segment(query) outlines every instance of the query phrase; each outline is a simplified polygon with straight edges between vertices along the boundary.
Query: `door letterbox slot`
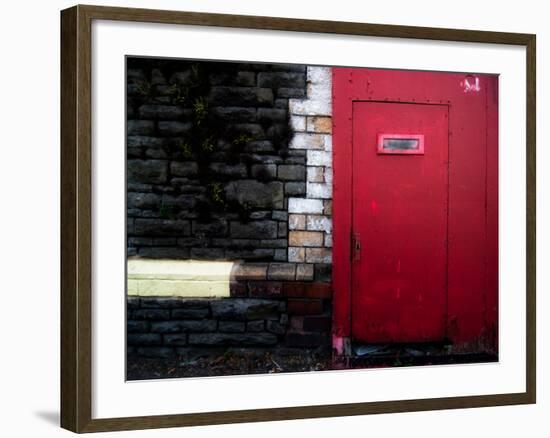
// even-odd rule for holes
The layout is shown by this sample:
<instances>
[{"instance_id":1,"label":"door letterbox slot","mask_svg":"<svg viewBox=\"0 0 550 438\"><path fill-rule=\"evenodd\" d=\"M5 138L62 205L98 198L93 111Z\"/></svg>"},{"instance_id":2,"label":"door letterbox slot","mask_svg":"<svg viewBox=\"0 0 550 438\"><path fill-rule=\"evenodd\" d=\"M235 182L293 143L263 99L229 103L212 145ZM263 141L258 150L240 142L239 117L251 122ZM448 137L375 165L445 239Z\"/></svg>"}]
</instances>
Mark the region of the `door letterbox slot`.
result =
<instances>
[{"instance_id":1,"label":"door letterbox slot","mask_svg":"<svg viewBox=\"0 0 550 438\"><path fill-rule=\"evenodd\" d=\"M393 154L420 155L424 154L424 135L414 134L378 134L377 149L378 154Z\"/></svg>"}]
</instances>

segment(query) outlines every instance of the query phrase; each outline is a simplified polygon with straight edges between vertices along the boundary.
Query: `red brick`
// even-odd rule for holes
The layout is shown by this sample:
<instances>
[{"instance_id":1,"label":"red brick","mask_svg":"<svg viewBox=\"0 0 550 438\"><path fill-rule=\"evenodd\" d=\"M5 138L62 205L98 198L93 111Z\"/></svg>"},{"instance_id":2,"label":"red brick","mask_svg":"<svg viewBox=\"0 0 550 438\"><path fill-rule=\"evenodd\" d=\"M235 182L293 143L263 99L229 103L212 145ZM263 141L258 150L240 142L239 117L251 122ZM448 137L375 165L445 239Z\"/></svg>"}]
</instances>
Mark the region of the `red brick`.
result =
<instances>
[{"instance_id":1,"label":"red brick","mask_svg":"<svg viewBox=\"0 0 550 438\"><path fill-rule=\"evenodd\" d=\"M230 284L230 296L233 297L246 297L247 295L247 286L246 282L235 281L231 281Z\"/></svg>"},{"instance_id":2,"label":"red brick","mask_svg":"<svg viewBox=\"0 0 550 438\"><path fill-rule=\"evenodd\" d=\"M266 281L250 281L248 284L248 288L250 297L277 297L282 296L282 282Z\"/></svg>"},{"instance_id":3,"label":"red brick","mask_svg":"<svg viewBox=\"0 0 550 438\"><path fill-rule=\"evenodd\" d=\"M305 296L312 298L320 298L327 299L332 297L332 288L330 283L325 283L317 282L315 283L310 283L306 285Z\"/></svg>"},{"instance_id":4,"label":"red brick","mask_svg":"<svg viewBox=\"0 0 550 438\"><path fill-rule=\"evenodd\" d=\"M305 283L299 282L285 282L283 286L284 295L290 297L304 297L305 291Z\"/></svg>"},{"instance_id":5,"label":"red brick","mask_svg":"<svg viewBox=\"0 0 550 438\"><path fill-rule=\"evenodd\" d=\"M321 313L323 308L321 300L307 300L293 299L289 299L287 303L287 313L291 315L312 315Z\"/></svg>"}]
</instances>

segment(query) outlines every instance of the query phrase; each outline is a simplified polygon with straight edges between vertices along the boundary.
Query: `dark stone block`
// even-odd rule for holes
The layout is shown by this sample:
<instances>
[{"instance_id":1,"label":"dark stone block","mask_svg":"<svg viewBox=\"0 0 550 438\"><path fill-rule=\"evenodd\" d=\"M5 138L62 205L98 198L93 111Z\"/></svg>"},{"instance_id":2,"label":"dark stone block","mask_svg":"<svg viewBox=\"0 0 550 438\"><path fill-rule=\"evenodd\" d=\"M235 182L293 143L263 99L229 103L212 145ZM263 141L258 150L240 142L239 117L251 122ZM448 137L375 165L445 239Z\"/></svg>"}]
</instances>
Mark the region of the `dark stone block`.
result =
<instances>
[{"instance_id":1,"label":"dark stone block","mask_svg":"<svg viewBox=\"0 0 550 438\"><path fill-rule=\"evenodd\" d=\"M204 259L223 259L225 254L224 250L219 248L191 248L190 253L191 258Z\"/></svg>"},{"instance_id":2,"label":"dark stone block","mask_svg":"<svg viewBox=\"0 0 550 438\"><path fill-rule=\"evenodd\" d=\"M305 87L305 76L303 73L293 72L259 72L257 79L258 85L261 87L284 87L301 88Z\"/></svg>"},{"instance_id":3,"label":"dark stone block","mask_svg":"<svg viewBox=\"0 0 550 438\"><path fill-rule=\"evenodd\" d=\"M259 88L239 87L213 86L209 96L209 101L211 105L226 105L247 107L254 106L270 106L273 104L274 96L271 88Z\"/></svg>"},{"instance_id":4,"label":"dark stone block","mask_svg":"<svg viewBox=\"0 0 550 438\"><path fill-rule=\"evenodd\" d=\"M158 308L167 309L177 308L182 306L183 300L179 298L163 297L143 297L141 300L141 308L145 308L158 309Z\"/></svg>"},{"instance_id":5,"label":"dark stone block","mask_svg":"<svg viewBox=\"0 0 550 438\"><path fill-rule=\"evenodd\" d=\"M161 200L161 196L156 194L150 193L142 193L128 192L127 197L127 208L148 209L156 209L159 207Z\"/></svg>"},{"instance_id":6,"label":"dark stone block","mask_svg":"<svg viewBox=\"0 0 550 438\"><path fill-rule=\"evenodd\" d=\"M184 116L186 112L181 106L170 105L148 104L146 105L142 105L139 109L139 113L142 118L149 119L164 119L171 120L178 119Z\"/></svg>"},{"instance_id":7,"label":"dark stone block","mask_svg":"<svg viewBox=\"0 0 550 438\"><path fill-rule=\"evenodd\" d=\"M187 319L200 319L209 317L210 312L208 308L182 308L180 309L173 309L171 315L172 313L172 318Z\"/></svg>"},{"instance_id":8,"label":"dark stone block","mask_svg":"<svg viewBox=\"0 0 550 438\"><path fill-rule=\"evenodd\" d=\"M163 336L163 340L165 345L170 346L183 346L187 345L187 334L184 334L181 333L177 334L167 334Z\"/></svg>"},{"instance_id":9,"label":"dark stone block","mask_svg":"<svg viewBox=\"0 0 550 438\"><path fill-rule=\"evenodd\" d=\"M256 80L254 72L246 71L239 71L233 74L227 73L219 73L211 74L209 78L212 85L229 85L250 86L254 86Z\"/></svg>"},{"instance_id":10,"label":"dark stone block","mask_svg":"<svg viewBox=\"0 0 550 438\"><path fill-rule=\"evenodd\" d=\"M215 320L184 320L180 321L174 320L169 321L155 322L151 323L151 332L164 334L169 333L198 332L208 332L215 331L217 323Z\"/></svg>"},{"instance_id":11,"label":"dark stone block","mask_svg":"<svg viewBox=\"0 0 550 438\"><path fill-rule=\"evenodd\" d=\"M302 196L306 194L306 183L300 182L289 182L285 183L285 195L288 196Z\"/></svg>"},{"instance_id":12,"label":"dark stone block","mask_svg":"<svg viewBox=\"0 0 550 438\"><path fill-rule=\"evenodd\" d=\"M267 326L267 331L274 334L279 335L280 335L284 334L286 330L284 326L282 325L277 321L270 320L266 322Z\"/></svg>"},{"instance_id":13,"label":"dark stone block","mask_svg":"<svg viewBox=\"0 0 550 438\"><path fill-rule=\"evenodd\" d=\"M255 164L251 166L251 175L255 178L260 181L266 181L276 179L277 167L275 164Z\"/></svg>"},{"instance_id":14,"label":"dark stone block","mask_svg":"<svg viewBox=\"0 0 550 438\"><path fill-rule=\"evenodd\" d=\"M139 256L149 258L172 258L183 259L189 257L189 249L185 248L171 247L143 247L138 249Z\"/></svg>"},{"instance_id":15,"label":"dark stone block","mask_svg":"<svg viewBox=\"0 0 550 438\"><path fill-rule=\"evenodd\" d=\"M168 165L166 161L160 160L139 160L133 159L127 161L128 180L137 183L161 184L167 182L167 177Z\"/></svg>"},{"instance_id":16,"label":"dark stone block","mask_svg":"<svg viewBox=\"0 0 550 438\"><path fill-rule=\"evenodd\" d=\"M149 322L147 321L127 320L127 333L145 333L149 332Z\"/></svg>"},{"instance_id":17,"label":"dark stone block","mask_svg":"<svg viewBox=\"0 0 550 438\"><path fill-rule=\"evenodd\" d=\"M195 236L198 233L203 233L210 236L221 236L226 234L228 229L228 223L224 220L214 220L216 221L206 223L198 221L192 221L192 232Z\"/></svg>"},{"instance_id":18,"label":"dark stone block","mask_svg":"<svg viewBox=\"0 0 550 438\"><path fill-rule=\"evenodd\" d=\"M192 128L192 122L168 121L158 121L158 127L159 133L164 136L180 136L189 133Z\"/></svg>"},{"instance_id":19,"label":"dark stone block","mask_svg":"<svg viewBox=\"0 0 550 438\"><path fill-rule=\"evenodd\" d=\"M196 162L171 162L170 167L170 172L172 176L187 177L193 177L197 176L198 172L198 166Z\"/></svg>"},{"instance_id":20,"label":"dark stone block","mask_svg":"<svg viewBox=\"0 0 550 438\"><path fill-rule=\"evenodd\" d=\"M135 346L152 346L161 345L162 341L161 335L153 333L128 333L127 338L127 344Z\"/></svg>"},{"instance_id":21,"label":"dark stone block","mask_svg":"<svg viewBox=\"0 0 550 438\"><path fill-rule=\"evenodd\" d=\"M260 153L270 153L274 152L273 143L269 140L253 140L255 141L250 141L246 143L243 149L245 152Z\"/></svg>"},{"instance_id":22,"label":"dark stone block","mask_svg":"<svg viewBox=\"0 0 550 438\"><path fill-rule=\"evenodd\" d=\"M243 164L239 164L231 165L223 163L210 163L209 167L211 171L217 174L235 178L247 178L247 167Z\"/></svg>"},{"instance_id":23,"label":"dark stone block","mask_svg":"<svg viewBox=\"0 0 550 438\"><path fill-rule=\"evenodd\" d=\"M133 311L133 318L143 320L168 320L170 317L170 311L167 309L137 309Z\"/></svg>"},{"instance_id":24,"label":"dark stone block","mask_svg":"<svg viewBox=\"0 0 550 438\"><path fill-rule=\"evenodd\" d=\"M272 219L282 221L287 221L288 219L288 213L285 211L273 211L272 214Z\"/></svg>"},{"instance_id":25,"label":"dark stone block","mask_svg":"<svg viewBox=\"0 0 550 438\"><path fill-rule=\"evenodd\" d=\"M228 107L225 106L221 107L216 107L212 108L212 112L217 116L224 121L231 122L254 122L256 119L256 108L242 107Z\"/></svg>"},{"instance_id":26,"label":"dark stone block","mask_svg":"<svg viewBox=\"0 0 550 438\"><path fill-rule=\"evenodd\" d=\"M315 281L326 282L330 282L332 278L332 265L330 264L315 264L314 267L314 275Z\"/></svg>"},{"instance_id":27,"label":"dark stone block","mask_svg":"<svg viewBox=\"0 0 550 438\"><path fill-rule=\"evenodd\" d=\"M281 87L277 89L277 98L295 98L302 99L307 97L305 88L295 88L285 87Z\"/></svg>"},{"instance_id":28,"label":"dark stone block","mask_svg":"<svg viewBox=\"0 0 550 438\"><path fill-rule=\"evenodd\" d=\"M244 333L240 334L218 333L211 333L209 334L189 334L189 344L194 345L204 345L219 346L223 345L244 346L267 346L277 344L277 336L269 333Z\"/></svg>"},{"instance_id":29,"label":"dark stone block","mask_svg":"<svg viewBox=\"0 0 550 438\"><path fill-rule=\"evenodd\" d=\"M234 321L219 321L218 328L219 332L232 333L243 333L245 330L245 324L244 322Z\"/></svg>"},{"instance_id":30,"label":"dark stone block","mask_svg":"<svg viewBox=\"0 0 550 438\"><path fill-rule=\"evenodd\" d=\"M127 120L127 135L150 135L154 133L155 124L153 121L145 120Z\"/></svg>"},{"instance_id":31,"label":"dark stone block","mask_svg":"<svg viewBox=\"0 0 550 438\"><path fill-rule=\"evenodd\" d=\"M183 220L161 219L135 219L135 235L166 235L189 236L191 231L190 222Z\"/></svg>"},{"instance_id":32,"label":"dark stone block","mask_svg":"<svg viewBox=\"0 0 550 438\"><path fill-rule=\"evenodd\" d=\"M247 298L230 298L211 302L211 306L213 317L221 319L242 321L246 320L267 319L278 319L280 311L284 311L284 303L273 300L267 300Z\"/></svg>"},{"instance_id":33,"label":"dark stone block","mask_svg":"<svg viewBox=\"0 0 550 438\"><path fill-rule=\"evenodd\" d=\"M134 309L139 308L141 303L139 297L129 296L127 296L127 308L130 309Z\"/></svg>"},{"instance_id":34,"label":"dark stone block","mask_svg":"<svg viewBox=\"0 0 550 438\"><path fill-rule=\"evenodd\" d=\"M283 180L288 181L305 181L305 176L306 172L305 170L305 166L300 165L288 164L278 165L278 177Z\"/></svg>"},{"instance_id":35,"label":"dark stone block","mask_svg":"<svg viewBox=\"0 0 550 438\"><path fill-rule=\"evenodd\" d=\"M264 330L265 324L264 320L257 320L255 321L249 321L247 324L247 331L250 332L260 332Z\"/></svg>"},{"instance_id":36,"label":"dark stone block","mask_svg":"<svg viewBox=\"0 0 550 438\"><path fill-rule=\"evenodd\" d=\"M162 358L167 359L176 357L176 353L174 349L169 347L142 347L137 349L136 354L141 357L156 358Z\"/></svg>"},{"instance_id":37,"label":"dark stone block","mask_svg":"<svg viewBox=\"0 0 550 438\"><path fill-rule=\"evenodd\" d=\"M286 122L287 118L287 111L283 109L271 108L259 108L257 113L258 119L262 121L277 122Z\"/></svg>"},{"instance_id":38,"label":"dark stone block","mask_svg":"<svg viewBox=\"0 0 550 438\"><path fill-rule=\"evenodd\" d=\"M250 208L281 208L283 203L284 196L283 191L283 184L279 182L262 183L254 180L239 180L229 182L225 187L225 196L228 201L235 201L242 205L246 205Z\"/></svg>"},{"instance_id":39,"label":"dark stone block","mask_svg":"<svg viewBox=\"0 0 550 438\"><path fill-rule=\"evenodd\" d=\"M263 221L252 221L247 223L235 222L231 222L230 231L231 236L237 238L241 237L244 238L276 238L277 234L277 222L265 220Z\"/></svg>"}]
</instances>

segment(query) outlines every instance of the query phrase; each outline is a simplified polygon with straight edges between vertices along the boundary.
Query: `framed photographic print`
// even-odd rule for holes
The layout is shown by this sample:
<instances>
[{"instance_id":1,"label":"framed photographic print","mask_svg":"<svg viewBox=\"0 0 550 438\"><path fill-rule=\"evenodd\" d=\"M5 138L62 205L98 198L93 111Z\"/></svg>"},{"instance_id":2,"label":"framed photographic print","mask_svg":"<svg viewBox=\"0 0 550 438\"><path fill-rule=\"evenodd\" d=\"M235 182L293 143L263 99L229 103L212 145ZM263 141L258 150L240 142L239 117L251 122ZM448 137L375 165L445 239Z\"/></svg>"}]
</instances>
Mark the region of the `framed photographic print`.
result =
<instances>
[{"instance_id":1,"label":"framed photographic print","mask_svg":"<svg viewBox=\"0 0 550 438\"><path fill-rule=\"evenodd\" d=\"M78 432L135 429L535 403L535 35L90 6L76 6L61 12L62 174L61 411L62 427Z\"/></svg>"}]
</instances>

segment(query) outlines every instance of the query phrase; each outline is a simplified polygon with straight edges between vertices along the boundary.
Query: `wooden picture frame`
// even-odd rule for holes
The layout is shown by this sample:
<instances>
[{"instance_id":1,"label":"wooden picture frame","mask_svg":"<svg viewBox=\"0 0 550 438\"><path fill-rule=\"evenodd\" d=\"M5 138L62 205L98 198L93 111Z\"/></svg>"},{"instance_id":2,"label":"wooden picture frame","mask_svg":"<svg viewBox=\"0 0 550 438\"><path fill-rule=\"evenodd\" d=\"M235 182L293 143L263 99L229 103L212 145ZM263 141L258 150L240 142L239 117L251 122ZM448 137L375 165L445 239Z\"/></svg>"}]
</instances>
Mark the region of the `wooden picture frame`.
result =
<instances>
[{"instance_id":1,"label":"wooden picture frame","mask_svg":"<svg viewBox=\"0 0 550 438\"><path fill-rule=\"evenodd\" d=\"M105 7L80 5L62 11L61 16L61 427L76 432L91 432L281 420L448 409L536 403L536 301L535 278L536 162L535 143L536 79L535 75L536 37L530 34L509 33L297 19ZM91 25L93 20L106 20L272 30L461 42L472 42L524 46L526 50L526 154L527 160L526 229L526 391L519 393L325 405L184 414L93 419L92 414L92 272L91 268L92 226L92 159L91 155L92 111L91 72L92 68Z\"/></svg>"}]
</instances>

